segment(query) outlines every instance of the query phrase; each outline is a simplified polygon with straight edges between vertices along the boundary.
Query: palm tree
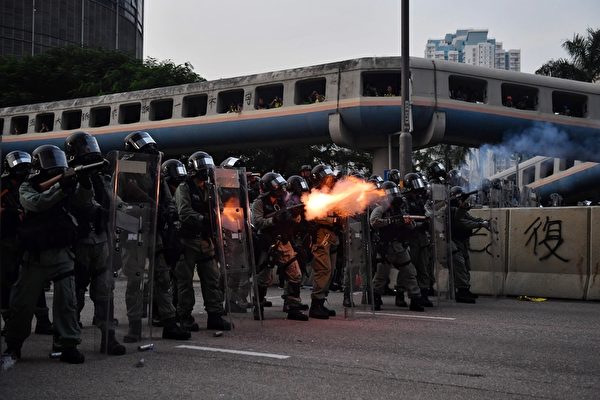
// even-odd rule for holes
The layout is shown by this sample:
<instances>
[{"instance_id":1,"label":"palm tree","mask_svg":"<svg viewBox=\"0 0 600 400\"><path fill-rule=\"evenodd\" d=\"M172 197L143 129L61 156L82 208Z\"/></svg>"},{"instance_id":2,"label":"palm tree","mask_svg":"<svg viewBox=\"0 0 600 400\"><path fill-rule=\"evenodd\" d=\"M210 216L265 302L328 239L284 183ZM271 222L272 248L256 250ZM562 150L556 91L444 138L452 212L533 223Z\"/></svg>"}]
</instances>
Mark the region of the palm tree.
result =
<instances>
[{"instance_id":1,"label":"palm tree","mask_svg":"<svg viewBox=\"0 0 600 400\"><path fill-rule=\"evenodd\" d=\"M600 80L600 29L595 30L591 28L587 28L587 36L575 34L572 40L567 40L561 45L569 53L570 60L562 58L555 61L551 60L537 70L536 74L551 76L581 81L596 82Z\"/></svg>"}]
</instances>

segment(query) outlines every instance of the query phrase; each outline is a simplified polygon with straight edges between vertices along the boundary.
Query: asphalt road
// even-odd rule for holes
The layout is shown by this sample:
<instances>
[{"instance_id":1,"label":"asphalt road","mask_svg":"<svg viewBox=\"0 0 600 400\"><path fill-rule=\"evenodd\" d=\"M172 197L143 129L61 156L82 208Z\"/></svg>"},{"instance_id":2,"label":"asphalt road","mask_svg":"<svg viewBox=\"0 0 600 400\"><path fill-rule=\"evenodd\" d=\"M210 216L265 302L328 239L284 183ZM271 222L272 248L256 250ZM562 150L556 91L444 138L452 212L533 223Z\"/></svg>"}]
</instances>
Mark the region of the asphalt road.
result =
<instances>
[{"instance_id":1,"label":"asphalt road","mask_svg":"<svg viewBox=\"0 0 600 400\"><path fill-rule=\"evenodd\" d=\"M0 399L293 399L504 399L600 399L600 303L550 300L542 303L524 302L511 298L480 298L475 306L445 301L421 314L394 307L392 297L384 297L384 310L375 316L360 310L351 318L344 318L340 292L331 294L329 305L338 310L338 316L330 320L286 321L280 307L279 289L270 289L269 297L277 304L266 312L267 320L261 324L252 320L251 314L235 315L236 329L217 337L205 329L193 334L190 341L177 342L160 339L161 328L154 328L154 351L138 352L135 344L127 345L127 355L109 358L93 351L100 337L91 325L90 305L86 307L81 349L87 357L83 365L69 365L47 358L52 338L33 334L24 345L22 359L10 369L0 372ZM124 311L119 307L119 341L126 330ZM202 328L205 321L205 314L194 313ZM302 296L308 300L310 291L302 290ZM200 298L195 310L201 310Z\"/></svg>"}]
</instances>

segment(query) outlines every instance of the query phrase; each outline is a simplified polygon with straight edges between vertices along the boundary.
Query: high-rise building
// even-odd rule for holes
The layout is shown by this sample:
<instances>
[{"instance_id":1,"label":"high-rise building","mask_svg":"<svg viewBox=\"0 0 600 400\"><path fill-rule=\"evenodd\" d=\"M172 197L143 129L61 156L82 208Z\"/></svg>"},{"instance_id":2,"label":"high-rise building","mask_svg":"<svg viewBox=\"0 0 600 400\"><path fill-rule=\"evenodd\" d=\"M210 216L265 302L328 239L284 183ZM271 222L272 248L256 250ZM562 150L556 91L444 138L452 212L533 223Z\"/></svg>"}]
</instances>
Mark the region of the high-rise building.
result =
<instances>
[{"instance_id":1,"label":"high-rise building","mask_svg":"<svg viewBox=\"0 0 600 400\"><path fill-rule=\"evenodd\" d=\"M143 20L144 0L1 0L0 5L0 56L12 56L21 57L43 53L51 48L73 45L84 47L96 47L114 50L119 50L141 59L143 55Z\"/></svg>"},{"instance_id":2,"label":"high-rise building","mask_svg":"<svg viewBox=\"0 0 600 400\"><path fill-rule=\"evenodd\" d=\"M432 39L428 40L425 50L425 58L432 59L444 60L491 68L503 69L514 71L520 71L520 61L521 55L519 49L512 49L505 51L502 46L502 42L498 42L493 38L488 38L488 29L462 29L455 32L457 33L447 33L443 39Z\"/></svg>"}]
</instances>

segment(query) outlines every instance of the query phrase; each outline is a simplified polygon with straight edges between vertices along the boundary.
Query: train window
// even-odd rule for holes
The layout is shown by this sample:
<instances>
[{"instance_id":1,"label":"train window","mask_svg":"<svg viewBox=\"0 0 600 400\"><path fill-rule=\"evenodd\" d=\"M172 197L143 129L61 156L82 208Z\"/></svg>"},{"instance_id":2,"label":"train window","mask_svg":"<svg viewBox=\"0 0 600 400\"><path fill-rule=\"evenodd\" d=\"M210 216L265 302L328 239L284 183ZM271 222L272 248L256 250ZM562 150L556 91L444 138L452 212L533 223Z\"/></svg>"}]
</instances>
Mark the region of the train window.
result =
<instances>
[{"instance_id":1,"label":"train window","mask_svg":"<svg viewBox=\"0 0 600 400\"><path fill-rule=\"evenodd\" d=\"M362 75L362 80L363 96L370 96L368 97L381 96L392 97L401 95L401 72L364 72Z\"/></svg>"},{"instance_id":2,"label":"train window","mask_svg":"<svg viewBox=\"0 0 600 400\"><path fill-rule=\"evenodd\" d=\"M103 107L92 108L90 111L90 116L89 127L100 127L110 125L111 108L112 107L107 106Z\"/></svg>"},{"instance_id":3,"label":"train window","mask_svg":"<svg viewBox=\"0 0 600 400\"><path fill-rule=\"evenodd\" d=\"M487 81L483 80L461 76L451 75L449 78L450 99L482 104L487 102Z\"/></svg>"},{"instance_id":4,"label":"train window","mask_svg":"<svg viewBox=\"0 0 600 400\"><path fill-rule=\"evenodd\" d=\"M41 133L45 132L54 131L54 113L46 113L44 114L40 114L36 115L35 124L35 132L41 132Z\"/></svg>"},{"instance_id":5,"label":"train window","mask_svg":"<svg viewBox=\"0 0 600 400\"><path fill-rule=\"evenodd\" d=\"M573 159L566 159L565 162L565 170L571 168L575 165L575 160Z\"/></svg>"},{"instance_id":6,"label":"train window","mask_svg":"<svg viewBox=\"0 0 600 400\"><path fill-rule=\"evenodd\" d=\"M68 111L63 111L61 121L61 126L63 130L69 130L78 129L81 127L81 123L82 111L80 110L72 110Z\"/></svg>"},{"instance_id":7,"label":"train window","mask_svg":"<svg viewBox=\"0 0 600 400\"><path fill-rule=\"evenodd\" d=\"M3 135L4 127L4 118L0 118L0 135Z\"/></svg>"},{"instance_id":8,"label":"train window","mask_svg":"<svg viewBox=\"0 0 600 400\"><path fill-rule=\"evenodd\" d=\"M12 117L11 119L10 134L14 134L17 135L22 134L26 134L28 131L28 125L29 117L27 116L20 116L16 117Z\"/></svg>"},{"instance_id":9,"label":"train window","mask_svg":"<svg viewBox=\"0 0 600 400\"><path fill-rule=\"evenodd\" d=\"M557 91L553 91L552 98L553 110L554 114L582 118L586 117L587 113L587 96L572 93Z\"/></svg>"},{"instance_id":10,"label":"train window","mask_svg":"<svg viewBox=\"0 0 600 400\"><path fill-rule=\"evenodd\" d=\"M184 118L201 116L206 115L207 111L207 95L192 95L183 97L182 116Z\"/></svg>"},{"instance_id":11,"label":"train window","mask_svg":"<svg viewBox=\"0 0 600 400\"><path fill-rule=\"evenodd\" d=\"M502 99L502 104L506 107L512 107L524 110L536 110L538 105L538 90L539 89L527 86L503 83L501 87Z\"/></svg>"},{"instance_id":12,"label":"train window","mask_svg":"<svg viewBox=\"0 0 600 400\"><path fill-rule=\"evenodd\" d=\"M315 79L310 79L296 82L295 87L295 93L294 104L308 104L326 101L326 78L317 78Z\"/></svg>"},{"instance_id":13,"label":"train window","mask_svg":"<svg viewBox=\"0 0 600 400\"><path fill-rule=\"evenodd\" d=\"M546 178L554 173L554 159L550 159L543 161L540 165L540 179Z\"/></svg>"},{"instance_id":14,"label":"train window","mask_svg":"<svg viewBox=\"0 0 600 400\"><path fill-rule=\"evenodd\" d=\"M254 105L255 109L262 109L277 108L283 105L283 84L276 84L274 85L262 86L256 88L255 104Z\"/></svg>"},{"instance_id":15,"label":"train window","mask_svg":"<svg viewBox=\"0 0 600 400\"><path fill-rule=\"evenodd\" d=\"M531 166L523 170L522 179L521 185L527 185L531 183L535 180L535 166Z\"/></svg>"},{"instance_id":16,"label":"train window","mask_svg":"<svg viewBox=\"0 0 600 400\"><path fill-rule=\"evenodd\" d=\"M173 103L173 99L162 99L160 100L155 100L150 102L149 120L154 121L163 120L172 118Z\"/></svg>"},{"instance_id":17,"label":"train window","mask_svg":"<svg viewBox=\"0 0 600 400\"><path fill-rule=\"evenodd\" d=\"M126 124L135 123L140 121L141 109L141 103L132 103L130 104L124 104L119 106L119 121L118 119L119 124Z\"/></svg>"},{"instance_id":18,"label":"train window","mask_svg":"<svg viewBox=\"0 0 600 400\"><path fill-rule=\"evenodd\" d=\"M228 113L241 112L243 108L244 94L244 89L236 89L222 92L218 93L217 107L217 113Z\"/></svg>"}]
</instances>

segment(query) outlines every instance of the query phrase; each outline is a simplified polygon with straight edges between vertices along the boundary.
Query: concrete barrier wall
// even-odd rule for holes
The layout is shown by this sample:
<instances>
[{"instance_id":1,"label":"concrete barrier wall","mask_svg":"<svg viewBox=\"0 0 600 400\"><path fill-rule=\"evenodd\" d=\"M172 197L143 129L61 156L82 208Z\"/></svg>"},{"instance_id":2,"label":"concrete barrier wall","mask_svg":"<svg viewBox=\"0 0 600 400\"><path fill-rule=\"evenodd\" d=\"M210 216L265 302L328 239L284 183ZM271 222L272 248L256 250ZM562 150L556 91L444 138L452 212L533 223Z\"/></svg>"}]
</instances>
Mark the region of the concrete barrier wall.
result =
<instances>
[{"instance_id":1,"label":"concrete barrier wall","mask_svg":"<svg viewBox=\"0 0 600 400\"><path fill-rule=\"evenodd\" d=\"M565 207L553 208L478 209L471 212L475 216L491 219L497 223L497 234L480 231L471 239L472 290L477 293L493 295L525 295L560 298L579 299L600 299L600 250L597 242L600 235L600 207Z\"/></svg>"}]
</instances>

